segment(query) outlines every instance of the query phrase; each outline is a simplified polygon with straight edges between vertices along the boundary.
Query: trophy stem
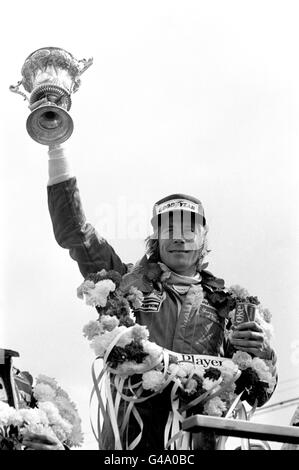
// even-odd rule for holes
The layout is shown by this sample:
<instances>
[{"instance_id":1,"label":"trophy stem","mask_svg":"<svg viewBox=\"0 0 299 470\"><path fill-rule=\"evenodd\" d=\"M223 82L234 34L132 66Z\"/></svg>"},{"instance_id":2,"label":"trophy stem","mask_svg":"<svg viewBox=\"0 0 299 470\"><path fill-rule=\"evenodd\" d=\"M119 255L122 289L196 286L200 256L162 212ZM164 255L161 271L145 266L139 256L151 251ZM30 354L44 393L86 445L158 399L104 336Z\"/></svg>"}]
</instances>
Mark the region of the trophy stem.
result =
<instances>
[{"instance_id":1,"label":"trophy stem","mask_svg":"<svg viewBox=\"0 0 299 470\"><path fill-rule=\"evenodd\" d=\"M30 110L32 111L27 120L27 130L30 136L37 142L45 145L49 145L53 143L60 144L69 138L73 130L73 122L70 116L67 112L71 106L71 99L70 95L65 89L60 86L48 84L43 84L36 87L32 93L30 99Z\"/></svg>"},{"instance_id":2,"label":"trophy stem","mask_svg":"<svg viewBox=\"0 0 299 470\"><path fill-rule=\"evenodd\" d=\"M44 102L45 100L63 108L67 110L71 109L71 97L69 93L63 88L61 86L45 84L46 85L38 85L32 93L30 99L30 107L36 107L36 102Z\"/></svg>"}]
</instances>

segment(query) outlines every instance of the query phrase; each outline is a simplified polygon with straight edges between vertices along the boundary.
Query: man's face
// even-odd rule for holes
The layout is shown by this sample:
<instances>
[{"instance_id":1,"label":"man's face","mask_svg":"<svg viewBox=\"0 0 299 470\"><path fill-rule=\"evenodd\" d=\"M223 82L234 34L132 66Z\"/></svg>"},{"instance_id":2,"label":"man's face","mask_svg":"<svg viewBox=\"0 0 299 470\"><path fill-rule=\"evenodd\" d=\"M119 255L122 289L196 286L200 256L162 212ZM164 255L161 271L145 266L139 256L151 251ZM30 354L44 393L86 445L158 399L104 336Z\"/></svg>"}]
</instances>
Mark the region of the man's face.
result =
<instances>
[{"instance_id":1,"label":"man's face","mask_svg":"<svg viewBox=\"0 0 299 470\"><path fill-rule=\"evenodd\" d=\"M191 224L191 221L177 220L175 219L161 226L159 240L159 246L160 258L162 262L175 272L182 275L194 275L196 271L196 267L199 257L199 250L204 241L204 229L202 225L198 224Z\"/></svg>"}]
</instances>

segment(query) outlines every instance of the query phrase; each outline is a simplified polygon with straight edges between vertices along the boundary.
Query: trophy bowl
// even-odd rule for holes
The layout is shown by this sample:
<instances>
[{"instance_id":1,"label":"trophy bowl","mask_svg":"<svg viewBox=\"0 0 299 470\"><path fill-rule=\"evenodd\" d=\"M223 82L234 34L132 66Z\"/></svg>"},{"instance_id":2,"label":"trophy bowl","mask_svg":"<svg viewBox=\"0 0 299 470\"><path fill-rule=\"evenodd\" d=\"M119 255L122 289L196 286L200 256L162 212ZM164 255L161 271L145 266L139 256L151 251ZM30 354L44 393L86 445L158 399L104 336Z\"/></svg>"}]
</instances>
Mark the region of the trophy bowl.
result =
<instances>
[{"instance_id":1,"label":"trophy bowl","mask_svg":"<svg viewBox=\"0 0 299 470\"><path fill-rule=\"evenodd\" d=\"M72 118L68 112L72 105L71 95L77 91L81 83L80 77L85 70L93 63L93 59L87 59L77 60L68 52L63 49L54 47L40 48L28 56L23 65L21 70L22 78L15 86L11 86L10 90L23 96L29 103L29 108L31 112L27 119L26 125L27 131L32 139L41 144L48 145L59 144L64 142L71 136L74 127ZM28 95L19 90L21 84Z\"/></svg>"}]
</instances>

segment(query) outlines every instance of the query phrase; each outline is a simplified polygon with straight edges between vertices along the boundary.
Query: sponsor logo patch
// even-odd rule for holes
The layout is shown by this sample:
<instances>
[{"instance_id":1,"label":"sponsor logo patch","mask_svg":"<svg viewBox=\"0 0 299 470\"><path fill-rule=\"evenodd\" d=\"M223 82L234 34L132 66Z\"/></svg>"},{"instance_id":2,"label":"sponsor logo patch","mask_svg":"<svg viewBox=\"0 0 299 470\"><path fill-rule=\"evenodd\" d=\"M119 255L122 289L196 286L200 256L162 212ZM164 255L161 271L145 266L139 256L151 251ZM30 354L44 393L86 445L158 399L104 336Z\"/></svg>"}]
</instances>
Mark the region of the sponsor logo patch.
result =
<instances>
[{"instance_id":1,"label":"sponsor logo patch","mask_svg":"<svg viewBox=\"0 0 299 470\"><path fill-rule=\"evenodd\" d=\"M139 311L151 313L149 312L156 312L160 311L160 308L162 303L166 296L166 294L165 293L161 293L157 291L154 291L144 296L144 299L142 305L138 310Z\"/></svg>"},{"instance_id":2,"label":"sponsor logo patch","mask_svg":"<svg viewBox=\"0 0 299 470\"><path fill-rule=\"evenodd\" d=\"M206 313L214 314L217 315L217 310L211 305L210 305L206 299L203 299L203 301L200 308L201 313L205 314Z\"/></svg>"},{"instance_id":3,"label":"sponsor logo patch","mask_svg":"<svg viewBox=\"0 0 299 470\"><path fill-rule=\"evenodd\" d=\"M220 368L220 370L224 367L228 367L232 370L238 368L231 359L226 358L218 356L205 355L193 354L188 354L173 352L175 351L166 350L172 355L176 356L180 364L187 363L192 363L195 367L196 372L196 366L200 366L205 368L214 367Z\"/></svg>"},{"instance_id":4,"label":"sponsor logo patch","mask_svg":"<svg viewBox=\"0 0 299 470\"><path fill-rule=\"evenodd\" d=\"M174 199L175 200L171 200L166 203L164 203L160 204L157 208L157 213L160 214L168 211L177 209L186 210L199 213L199 205L190 201L184 199L180 200Z\"/></svg>"}]
</instances>

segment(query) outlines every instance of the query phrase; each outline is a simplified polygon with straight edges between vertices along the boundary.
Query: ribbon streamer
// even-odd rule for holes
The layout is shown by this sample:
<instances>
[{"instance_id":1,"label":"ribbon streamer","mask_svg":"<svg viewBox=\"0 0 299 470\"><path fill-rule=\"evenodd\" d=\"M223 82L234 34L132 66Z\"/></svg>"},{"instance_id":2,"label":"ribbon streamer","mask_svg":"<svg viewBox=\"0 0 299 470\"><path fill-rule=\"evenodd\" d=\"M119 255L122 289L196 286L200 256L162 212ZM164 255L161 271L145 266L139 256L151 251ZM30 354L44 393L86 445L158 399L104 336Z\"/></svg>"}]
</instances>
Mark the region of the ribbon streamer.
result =
<instances>
[{"instance_id":1,"label":"ribbon streamer","mask_svg":"<svg viewBox=\"0 0 299 470\"><path fill-rule=\"evenodd\" d=\"M159 390L142 397L144 390L142 380L132 384L132 377L134 370L127 375L121 374L115 369L109 367L108 362L109 355L121 337L134 327L130 327L116 335L105 352L100 371L97 375L95 368L96 362L102 358L97 357L92 364L92 373L93 387L90 398L90 418L92 430L100 449L104 448L101 436L106 422L110 425L113 436L115 450L134 450L141 440L143 432L143 421L135 405L146 401L163 392L169 384L173 382L170 394L171 406L164 432L164 448L174 450L192 450L192 433L182 430L182 422L186 417L186 412L200 403L206 403L230 387L237 379L239 375L235 374L228 383L220 384L216 383L211 389L188 403L180 407L180 400L176 393L181 385L179 381L174 380L179 368L178 364L172 366L172 374L168 373L171 351L161 348L161 354L154 363L145 365L141 372L137 369L137 374L144 373L153 369L161 364L163 379ZM236 397L224 417L230 417L238 407L237 417L248 420L255 410L256 404L247 417L246 409L242 403L240 408L240 399L243 392ZM133 416L139 429L137 436L129 443L129 424ZM97 430L91 417L91 406L96 396L97 402ZM224 449L227 437L220 436L216 449ZM241 450L250 449L250 443L248 439L241 439Z\"/></svg>"}]
</instances>

